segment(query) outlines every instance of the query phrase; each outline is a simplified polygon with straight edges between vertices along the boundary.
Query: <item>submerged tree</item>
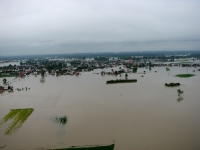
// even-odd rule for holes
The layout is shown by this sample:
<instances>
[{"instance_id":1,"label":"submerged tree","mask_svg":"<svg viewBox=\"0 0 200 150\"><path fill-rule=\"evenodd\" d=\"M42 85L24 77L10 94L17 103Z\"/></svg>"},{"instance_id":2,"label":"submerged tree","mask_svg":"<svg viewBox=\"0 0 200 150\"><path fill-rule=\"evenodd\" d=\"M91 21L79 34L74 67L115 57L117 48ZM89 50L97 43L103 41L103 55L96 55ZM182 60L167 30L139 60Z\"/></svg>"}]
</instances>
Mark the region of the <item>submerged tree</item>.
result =
<instances>
[{"instance_id":1,"label":"submerged tree","mask_svg":"<svg viewBox=\"0 0 200 150\"><path fill-rule=\"evenodd\" d=\"M133 72L137 72L137 67L136 65L133 69Z\"/></svg>"},{"instance_id":2,"label":"submerged tree","mask_svg":"<svg viewBox=\"0 0 200 150\"><path fill-rule=\"evenodd\" d=\"M7 80L7 79L4 78L3 80L3 84L6 84Z\"/></svg>"},{"instance_id":3,"label":"submerged tree","mask_svg":"<svg viewBox=\"0 0 200 150\"><path fill-rule=\"evenodd\" d=\"M184 93L183 91L180 90L182 89L179 89L177 90L178 96L182 96L180 95Z\"/></svg>"},{"instance_id":4,"label":"submerged tree","mask_svg":"<svg viewBox=\"0 0 200 150\"><path fill-rule=\"evenodd\" d=\"M45 73L45 70L42 69L40 72L41 72L41 76L44 77Z\"/></svg>"},{"instance_id":5,"label":"submerged tree","mask_svg":"<svg viewBox=\"0 0 200 150\"><path fill-rule=\"evenodd\" d=\"M128 78L128 74L126 72L125 76L126 80Z\"/></svg>"},{"instance_id":6,"label":"submerged tree","mask_svg":"<svg viewBox=\"0 0 200 150\"><path fill-rule=\"evenodd\" d=\"M179 102L183 100L183 97L180 95L183 94L183 90L182 92L181 89L179 89L177 90L178 96L177 102L178 101Z\"/></svg>"}]
</instances>

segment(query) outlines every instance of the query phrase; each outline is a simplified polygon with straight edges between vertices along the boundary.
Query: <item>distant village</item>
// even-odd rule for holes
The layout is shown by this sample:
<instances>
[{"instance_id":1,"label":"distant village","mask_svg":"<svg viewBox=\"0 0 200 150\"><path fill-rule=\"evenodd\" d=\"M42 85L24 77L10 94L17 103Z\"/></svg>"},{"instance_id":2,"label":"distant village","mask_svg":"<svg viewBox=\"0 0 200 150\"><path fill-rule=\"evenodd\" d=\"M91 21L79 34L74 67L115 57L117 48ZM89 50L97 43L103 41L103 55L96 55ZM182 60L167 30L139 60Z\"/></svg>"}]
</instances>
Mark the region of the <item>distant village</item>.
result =
<instances>
[{"instance_id":1,"label":"distant village","mask_svg":"<svg viewBox=\"0 0 200 150\"><path fill-rule=\"evenodd\" d=\"M58 59L60 58L54 59L49 58L43 59L36 59L22 60L19 65L13 65L9 64L8 66L4 66L0 67L0 76L3 77L9 76L22 77L31 74L44 76L48 74L51 75L58 75L56 76L65 75L80 75L81 72L85 72L92 71L95 69L98 69L111 68L123 65L124 69L126 67L128 72L135 72L137 71L137 67L157 67L166 66L173 67L171 66L191 67L195 67L200 66L199 61L195 58L189 58L190 62L185 62L185 63L172 59L167 59L163 60L159 59L143 59L143 56L135 56L134 58L128 59L122 59L119 57L101 57L91 58L79 59L75 58L67 59ZM112 68L110 72L105 72L103 71L100 73L105 74L118 74L126 72L124 71L126 70L120 68L119 70L113 70Z\"/></svg>"},{"instance_id":2,"label":"distant village","mask_svg":"<svg viewBox=\"0 0 200 150\"><path fill-rule=\"evenodd\" d=\"M102 69L102 71L96 74L107 75L120 75L125 72L125 77L127 77L129 72L136 73L138 68L144 67L150 69L153 67L171 67L175 66L186 67L199 67L200 65L198 58L190 57L186 60L185 58L174 59L169 56L162 58L152 59L144 58L143 56L139 56L129 57L128 59L117 57L108 57L96 56L98 57L82 58L69 58L65 59L61 58L50 58L30 59L26 59L15 61L16 60L8 61L1 61L1 63L6 63L10 65L0 67L0 76L3 80L4 86L0 86L0 91L5 90L12 91L13 89L6 77L15 77L14 81L18 77L22 78L31 74L36 76L40 75L44 77L48 75L58 76L65 75L77 75L75 76L81 75L82 72L87 72L92 71L95 69ZM111 68L109 72L103 70L107 68ZM28 90L27 86L26 88L17 90ZM119 67L117 70L112 69L115 67ZM186 55L181 57L187 57ZM17 62L20 65L16 65Z\"/></svg>"},{"instance_id":3,"label":"distant village","mask_svg":"<svg viewBox=\"0 0 200 150\"><path fill-rule=\"evenodd\" d=\"M43 82L44 77L48 75L56 76L67 75L74 76L72 75L79 76L83 72L87 72L92 71L96 69L101 69L100 72L93 74L110 75L120 75L120 76L124 73L126 78L128 77L128 73L136 73L138 68L146 68L150 70L153 67L171 67L175 66L184 67L195 67L195 68L200 66L200 51L187 51L165 52L161 51L159 52L132 52L110 53L99 53L95 54L93 53L65 55L44 55L20 57L0 57L0 79L1 77L4 85L0 85L0 91L8 90L8 91L12 92L13 88L7 77L16 77L12 80L19 80L31 74L37 76L41 76L41 82ZM18 91L29 90L31 89L27 87L19 89L17 88ZM198 67L196 71L200 71ZM193 72L196 70L194 68Z\"/></svg>"}]
</instances>

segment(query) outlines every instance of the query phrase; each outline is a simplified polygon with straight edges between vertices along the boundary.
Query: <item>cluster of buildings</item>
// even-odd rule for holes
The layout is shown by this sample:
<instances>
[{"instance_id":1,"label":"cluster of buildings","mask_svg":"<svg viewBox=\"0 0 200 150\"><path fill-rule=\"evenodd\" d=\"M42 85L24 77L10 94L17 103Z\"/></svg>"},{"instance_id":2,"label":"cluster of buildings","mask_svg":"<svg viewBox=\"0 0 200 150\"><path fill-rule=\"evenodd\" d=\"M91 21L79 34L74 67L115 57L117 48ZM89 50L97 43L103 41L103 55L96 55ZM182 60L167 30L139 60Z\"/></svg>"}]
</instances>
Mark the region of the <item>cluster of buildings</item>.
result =
<instances>
[{"instance_id":1,"label":"cluster of buildings","mask_svg":"<svg viewBox=\"0 0 200 150\"><path fill-rule=\"evenodd\" d=\"M48 74L55 75L80 75L80 72L91 71L95 69L99 69L110 68L122 65L126 67L126 68L133 69L135 66L140 67L144 67L148 66L152 67L169 66L173 66L192 67L200 66L200 64L194 60L193 59L194 63L189 62L187 63L183 63L175 61L169 62L162 62L156 59L152 60L154 59L149 60L145 59L141 56L139 60L129 59L121 59L118 57L111 57L107 59L101 58L96 59L92 58L78 59L58 59L54 60L48 59L32 60L28 60L25 62L20 62L20 65L13 65L15 66L10 65L3 67L0 68L0 75L9 75L18 76L22 77L31 74L38 75L42 73L44 75ZM111 73L113 74L112 70ZM120 71L123 72L123 70Z\"/></svg>"}]
</instances>

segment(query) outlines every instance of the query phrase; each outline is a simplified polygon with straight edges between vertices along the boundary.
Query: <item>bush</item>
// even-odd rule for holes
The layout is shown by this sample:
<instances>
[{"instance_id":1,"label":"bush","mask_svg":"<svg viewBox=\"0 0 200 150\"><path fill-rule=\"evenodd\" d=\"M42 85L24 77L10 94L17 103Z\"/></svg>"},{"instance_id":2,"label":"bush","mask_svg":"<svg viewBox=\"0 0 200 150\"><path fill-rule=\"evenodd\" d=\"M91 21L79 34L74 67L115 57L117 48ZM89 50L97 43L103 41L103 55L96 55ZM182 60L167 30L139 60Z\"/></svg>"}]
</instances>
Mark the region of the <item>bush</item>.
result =
<instances>
[{"instance_id":1,"label":"bush","mask_svg":"<svg viewBox=\"0 0 200 150\"><path fill-rule=\"evenodd\" d=\"M176 86L180 86L180 83L168 83L170 84L166 83L165 82L165 86L169 86L172 87Z\"/></svg>"},{"instance_id":2,"label":"bush","mask_svg":"<svg viewBox=\"0 0 200 150\"><path fill-rule=\"evenodd\" d=\"M110 80L106 82L106 84L119 83L126 83L137 82L137 80L135 79L124 80L118 79L120 80L116 79L118 80Z\"/></svg>"}]
</instances>

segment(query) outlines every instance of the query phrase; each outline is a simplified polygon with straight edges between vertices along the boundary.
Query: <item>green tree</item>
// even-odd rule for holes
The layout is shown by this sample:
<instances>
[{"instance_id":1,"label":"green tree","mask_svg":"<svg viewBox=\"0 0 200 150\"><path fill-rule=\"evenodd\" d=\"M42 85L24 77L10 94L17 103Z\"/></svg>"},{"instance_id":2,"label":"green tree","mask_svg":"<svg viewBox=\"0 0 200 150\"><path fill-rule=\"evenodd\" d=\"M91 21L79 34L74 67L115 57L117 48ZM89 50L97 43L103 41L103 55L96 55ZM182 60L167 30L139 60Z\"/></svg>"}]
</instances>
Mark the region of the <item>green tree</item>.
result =
<instances>
[{"instance_id":1,"label":"green tree","mask_svg":"<svg viewBox=\"0 0 200 150\"><path fill-rule=\"evenodd\" d=\"M137 67L136 65L133 69L133 72L137 72Z\"/></svg>"},{"instance_id":2,"label":"green tree","mask_svg":"<svg viewBox=\"0 0 200 150\"><path fill-rule=\"evenodd\" d=\"M167 67L166 66L166 71L170 71L171 70Z\"/></svg>"},{"instance_id":3,"label":"green tree","mask_svg":"<svg viewBox=\"0 0 200 150\"><path fill-rule=\"evenodd\" d=\"M6 84L7 80L7 79L4 78L3 80L3 84Z\"/></svg>"},{"instance_id":4,"label":"green tree","mask_svg":"<svg viewBox=\"0 0 200 150\"><path fill-rule=\"evenodd\" d=\"M42 68L41 72L41 76L44 77L45 72Z\"/></svg>"},{"instance_id":5,"label":"green tree","mask_svg":"<svg viewBox=\"0 0 200 150\"><path fill-rule=\"evenodd\" d=\"M180 90L182 89L177 89L178 96L182 96L180 95L184 93L184 92Z\"/></svg>"},{"instance_id":6,"label":"green tree","mask_svg":"<svg viewBox=\"0 0 200 150\"><path fill-rule=\"evenodd\" d=\"M126 80L128 78L128 74L126 72L125 76Z\"/></svg>"}]
</instances>

